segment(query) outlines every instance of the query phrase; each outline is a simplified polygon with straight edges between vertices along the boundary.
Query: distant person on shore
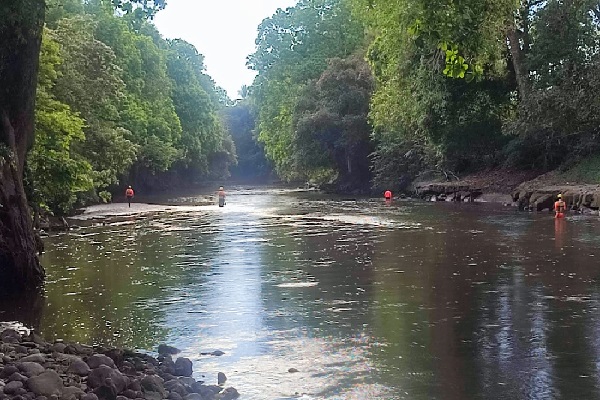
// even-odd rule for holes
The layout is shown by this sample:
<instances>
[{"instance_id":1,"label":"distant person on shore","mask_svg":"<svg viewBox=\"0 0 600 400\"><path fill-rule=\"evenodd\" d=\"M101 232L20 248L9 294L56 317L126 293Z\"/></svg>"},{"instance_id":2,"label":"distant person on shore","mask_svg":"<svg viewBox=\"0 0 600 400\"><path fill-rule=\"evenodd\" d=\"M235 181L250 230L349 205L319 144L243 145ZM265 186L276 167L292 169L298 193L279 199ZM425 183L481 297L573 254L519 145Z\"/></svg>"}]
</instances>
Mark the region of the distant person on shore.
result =
<instances>
[{"instance_id":1,"label":"distant person on shore","mask_svg":"<svg viewBox=\"0 0 600 400\"><path fill-rule=\"evenodd\" d=\"M385 200L391 200L392 198L392 192L390 190L386 190L384 193L384 196Z\"/></svg>"},{"instance_id":2,"label":"distant person on shore","mask_svg":"<svg viewBox=\"0 0 600 400\"><path fill-rule=\"evenodd\" d=\"M128 186L125 193L128 203L129 207L131 207L131 201L134 196L134 191L131 186Z\"/></svg>"},{"instance_id":3,"label":"distant person on shore","mask_svg":"<svg viewBox=\"0 0 600 400\"><path fill-rule=\"evenodd\" d=\"M221 186L218 191L217 193L218 197L218 203L219 207L223 207L226 203L225 202L225 196L226 198L225 192L223 186Z\"/></svg>"},{"instance_id":4,"label":"distant person on shore","mask_svg":"<svg viewBox=\"0 0 600 400\"><path fill-rule=\"evenodd\" d=\"M562 198L562 194L558 194L557 199L557 200L554 204L555 218L564 218L565 214L564 215L566 208L566 204L563 200Z\"/></svg>"}]
</instances>

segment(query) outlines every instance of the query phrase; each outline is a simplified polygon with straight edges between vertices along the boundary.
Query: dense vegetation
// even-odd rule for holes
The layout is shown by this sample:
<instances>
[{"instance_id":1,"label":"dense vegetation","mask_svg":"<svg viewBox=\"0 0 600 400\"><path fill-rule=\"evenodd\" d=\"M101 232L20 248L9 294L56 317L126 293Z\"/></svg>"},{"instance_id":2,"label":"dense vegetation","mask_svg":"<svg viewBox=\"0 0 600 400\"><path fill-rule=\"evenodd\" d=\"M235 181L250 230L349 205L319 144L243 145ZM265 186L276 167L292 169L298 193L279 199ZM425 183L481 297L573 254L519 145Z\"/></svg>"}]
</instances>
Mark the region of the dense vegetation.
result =
<instances>
[{"instance_id":1,"label":"dense vegetation","mask_svg":"<svg viewBox=\"0 0 600 400\"><path fill-rule=\"evenodd\" d=\"M110 200L110 189L129 183L144 191L159 188L167 182L192 182L212 177L227 176L229 164L235 162L235 148L219 117L219 112L227 100L226 96L204 72L203 58L192 45L181 40L164 40L141 9L121 5L124 15L117 16L111 3L98 0L50 0L41 49L37 96L35 145L28 158L28 175L34 195L29 199L55 213L68 212L76 202Z\"/></svg>"},{"instance_id":2,"label":"dense vegetation","mask_svg":"<svg viewBox=\"0 0 600 400\"><path fill-rule=\"evenodd\" d=\"M249 57L248 65L259 73L250 91L258 112L257 134L281 177L288 179L302 178L335 183L345 189L373 186L398 187L425 172L433 172L451 178L462 173L497 167L531 168L545 170L569 165L599 152L600 101L596 76L600 73L599 32L600 7L597 1L505 0L430 1L426 0L300 0L297 5L264 20L259 29L256 52Z\"/></svg>"},{"instance_id":3,"label":"dense vegetation","mask_svg":"<svg viewBox=\"0 0 600 400\"><path fill-rule=\"evenodd\" d=\"M453 176L486 168L507 166L548 170L597 153L598 102L595 77L598 70L598 3L593 1L447 1L432 3L425 0L304 0L265 19L258 28L255 52L248 57L248 66L258 72L253 86L243 89L242 100L226 109L227 97L204 72L203 59L193 46L181 40L164 40L148 19L163 3L143 8L120 2L120 16L114 13L114 1L50 0L42 45L36 116L36 143L27 163L34 201L56 212L66 212L78 201L109 200L109 190L125 180L147 188L160 188L163 183L227 176L231 165L234 179L269 178L271 163L282 180L311 180L320 184L333 183L339 190L352 190L383 186L397 188L426 172ZM235 148L239 152L239 165L235 167Z\"/></svg>"},{"instance_id":4,"label":"dense vegetation","mask_svg":"<svg viewBox=\"0 0 600 400\"><path fill-rule=\"evenodd\" d=\"M227 97L204 72L203 58L189 42L163 39L151 22L153 15L165 6L165 0L23 0L0 2L0 266L0 280L9 286L20 281L39 283L44 275L35 255L36 244L28 205L58 214L70 211L78 202L109 200L112 192L129 183L144 190L160 189L165 185L229 176L229 167L235 165L237 145L240 164L234 172L236 178L270 177L272 166L282 180L309 180L347 191L385 187L398 188L427 171L451 178L462 173L505 166L543 170L579 165L570 176L598 177L595 168L599 155L600 6L597 0L393 0L299 0L296 6L278 11L259 25L255 52L248 57L248 66L258 73L252 86L243 90L243 100L226 109Z\"/></svg>"}]
</instances>

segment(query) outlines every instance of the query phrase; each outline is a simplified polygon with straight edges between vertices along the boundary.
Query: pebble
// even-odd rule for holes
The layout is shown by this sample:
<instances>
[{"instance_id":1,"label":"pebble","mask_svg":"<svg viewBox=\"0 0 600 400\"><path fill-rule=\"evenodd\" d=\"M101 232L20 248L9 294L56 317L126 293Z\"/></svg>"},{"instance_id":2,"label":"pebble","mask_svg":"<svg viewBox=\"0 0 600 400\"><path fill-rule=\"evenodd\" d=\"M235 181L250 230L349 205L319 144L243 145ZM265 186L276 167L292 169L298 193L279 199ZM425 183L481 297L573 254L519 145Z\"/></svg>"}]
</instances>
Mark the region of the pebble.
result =
<instances>
[{"instance_id":1,"label":"pebble","mask_svg":"<svg viewBox=\"0 0 600 400\"><path fill-rule=\"evenodd\" d=\"M192 378L193 363L188 359L181 356L174 363L170 355L179 353L179 349L161 344L159 360L149 355L120 349L88 346L76 343L46 342L38 335L31 333L24 335L12 329L6 329L0 332L0 399L27 400L199 400L207 399L220 400L231 400L240 396L236 389L213 385L207 385ZM227 379L224 373L218 372L218 384L223 385ZM223 355L222 351L214 351L211 355Z\"/></svg>"}]
</instances>

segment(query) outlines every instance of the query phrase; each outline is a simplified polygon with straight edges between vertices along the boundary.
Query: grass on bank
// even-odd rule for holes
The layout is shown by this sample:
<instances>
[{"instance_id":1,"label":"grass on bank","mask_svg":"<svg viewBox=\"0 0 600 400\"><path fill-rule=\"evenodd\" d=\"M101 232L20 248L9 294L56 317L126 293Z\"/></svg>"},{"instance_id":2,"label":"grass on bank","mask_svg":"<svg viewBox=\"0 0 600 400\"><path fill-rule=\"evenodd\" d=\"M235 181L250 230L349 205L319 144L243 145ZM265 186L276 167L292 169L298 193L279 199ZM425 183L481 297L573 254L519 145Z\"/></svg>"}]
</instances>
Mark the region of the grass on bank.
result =
<instances>
[{"instance_id":1,"label":"grass on bank","mask_svg":"<svg viewBox=\"0 0 600 400\"><path fill-rule=\"evenodd\" d=\"M600 154L595 156L587 157L571 167L563 171L558 171L556 178L564 182L588 184L600 184Z\"/></svg>"}]
</instances>

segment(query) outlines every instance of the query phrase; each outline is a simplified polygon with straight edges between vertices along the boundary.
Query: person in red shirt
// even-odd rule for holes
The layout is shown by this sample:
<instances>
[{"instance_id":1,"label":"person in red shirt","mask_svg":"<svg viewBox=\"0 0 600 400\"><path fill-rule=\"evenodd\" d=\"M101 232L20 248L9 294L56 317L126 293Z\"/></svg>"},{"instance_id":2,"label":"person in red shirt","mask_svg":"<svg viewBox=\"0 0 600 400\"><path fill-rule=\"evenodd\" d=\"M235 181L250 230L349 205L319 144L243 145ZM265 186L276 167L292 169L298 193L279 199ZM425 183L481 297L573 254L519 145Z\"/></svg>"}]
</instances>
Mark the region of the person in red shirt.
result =
<instances>
[{"instance_id":1,"label":"person in red shirt","mask_svg":"<svg viewBox=\"0 0 600 400\"><path fill-rule=\"evenodd\" d=\"M128 186L125 193L128 202L129 208L131 205L131 200L134 196L134 191L131 186Z\"/></svg>"},{"instance_id":2,"label":"person in red shirt","mask_svg":"<svg viewBox=\"0 0 600 400\"><path fill-rule=\"evenodd\" d=\"M392 198L392 192L390 190L386 190L384 194L384 198L387 200L391 200Z\"/></svg>"},{"instance_id":3,"label":"person in red shirt","mask_svg":"<svg viewBox=\"0 0 600 400\"><path fill-rule=\"evenodd\" d=\"M564 214L566 210L566 204L562 199L562 195L558 194L557 198L558 198L556 202L554 204L555 218L564 218Z\"/></svg>"}]
</instances>

